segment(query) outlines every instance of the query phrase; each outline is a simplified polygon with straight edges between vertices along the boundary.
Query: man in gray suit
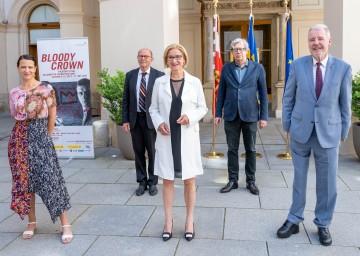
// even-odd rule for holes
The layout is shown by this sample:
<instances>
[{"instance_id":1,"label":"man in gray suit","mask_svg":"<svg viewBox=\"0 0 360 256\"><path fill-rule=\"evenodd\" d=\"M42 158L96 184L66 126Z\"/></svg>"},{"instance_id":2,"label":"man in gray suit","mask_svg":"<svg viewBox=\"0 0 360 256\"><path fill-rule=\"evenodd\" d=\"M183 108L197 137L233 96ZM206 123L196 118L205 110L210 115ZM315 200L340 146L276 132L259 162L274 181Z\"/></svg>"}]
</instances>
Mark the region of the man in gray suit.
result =
<instances>
[{"instance_id":1,"label":"man in gray suit","mask_svg":"<svg viewBox=\"0 0 360 256\"><path fill-rule=\"evenodd\" d=\"M290 133L290 146L292 154L294 169L293 194L292 203L287 219L283 225L277 232L278 237L286 238L299 232L299 223L304 220L304 211L306 200L306 190L307 174L309 167L309 158L312 150L315 159L316 175L316 193L317 197L314 222L318 229L319 240L322 245L327 246L331 245L332 239L329 230L335 206L337 193L336 182L340 141L344 141L347 137L351 121L351 83L352 79L351 68L347 63L328 54L328 49L331 44L330 32L327 26L322 24L317 24L310 28L308 34L308 44L311 55L299 58L291 64L289 79L286 84L283 100L282 118L283 130Z\"/></svg>"}]
</instances>

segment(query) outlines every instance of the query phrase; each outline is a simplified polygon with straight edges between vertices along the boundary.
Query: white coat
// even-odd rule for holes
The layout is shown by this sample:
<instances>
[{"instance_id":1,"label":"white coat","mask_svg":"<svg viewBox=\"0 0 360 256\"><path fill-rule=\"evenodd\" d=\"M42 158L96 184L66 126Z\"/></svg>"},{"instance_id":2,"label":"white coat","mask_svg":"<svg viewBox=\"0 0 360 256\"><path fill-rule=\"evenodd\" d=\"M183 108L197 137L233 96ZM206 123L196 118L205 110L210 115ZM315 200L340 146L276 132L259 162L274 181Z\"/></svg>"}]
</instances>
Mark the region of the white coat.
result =
<instances>
[{"instance_id":1,"label":"white coat","mask_svg":"<svg viewBox=\"0 0 360 256\"><path fill-rule=\"evenodd\" d=\"M197 175L203 174L203 169L201 159L201 154L199 130L199 126L198 122L204 117L208 110L206 106L202 85L199 79L185 72L185 80L181 98L182 102L182 106L181 115L186 114L189 119L189 125L181 125L181 147L182 177L183 180L195 177ZM152 102L149 110L152 121L157 132L157 136L155 144L156 153L155 154L155 162L154 173L163 179L174 180L174 168L172 152L171 139L171 135L162 135L158 130L159 125L164 122L170 127L169 122L169 118L172 99L170 80L170 75L166 75L156 79L153 90L152 97Z\"/></svg>"}]
</instances>

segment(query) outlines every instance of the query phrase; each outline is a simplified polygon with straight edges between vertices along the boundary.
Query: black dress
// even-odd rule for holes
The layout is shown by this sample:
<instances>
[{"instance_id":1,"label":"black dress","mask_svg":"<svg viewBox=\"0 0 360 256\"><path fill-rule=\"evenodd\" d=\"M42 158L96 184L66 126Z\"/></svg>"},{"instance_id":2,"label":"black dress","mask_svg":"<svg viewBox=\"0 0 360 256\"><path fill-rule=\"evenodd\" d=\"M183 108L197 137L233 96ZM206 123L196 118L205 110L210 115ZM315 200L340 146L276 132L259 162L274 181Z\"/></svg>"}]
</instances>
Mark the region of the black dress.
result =
<instances>
[{"instance_id":1,"label":"black dress","mask_svg":"<svg viewBox=\"0 0 360 256\"><path fill-rule=\"evenodd\" d=\"M177 119L181 116L182 102L181 97L184 84L184 78L180 80L176 80L170 79L171 90L172 96L172 100L169 119L171 135L171 139L172 151L174 166L174 178L181 178L182 176L181 150L181 125L177 123Z\"/></svg>"}]
</instances>

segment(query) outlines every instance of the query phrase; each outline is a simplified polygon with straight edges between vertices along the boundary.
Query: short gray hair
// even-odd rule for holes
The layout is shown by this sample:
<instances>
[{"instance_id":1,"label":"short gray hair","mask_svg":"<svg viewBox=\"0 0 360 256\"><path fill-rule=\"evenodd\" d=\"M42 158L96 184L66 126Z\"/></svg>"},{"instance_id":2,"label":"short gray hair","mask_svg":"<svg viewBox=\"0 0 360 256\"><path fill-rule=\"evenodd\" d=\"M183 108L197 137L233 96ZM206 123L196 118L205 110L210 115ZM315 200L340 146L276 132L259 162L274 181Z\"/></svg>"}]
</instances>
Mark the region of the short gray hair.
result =
<instances>
[{"instance_id":1,"label":"short gray hair","mask_svg":"<svg viewBox=\"0 0 360 256\"><path fill-rule=\"evenodd\" d=\"M308 32L310 32L312 30L325 30L326 34L327 37L330 38L330 31L328 27L326 26L328 25L322 24L316 24L310 27Z\"/></svg>"},{"instance_id":2,"label":"short gray hair","mask_svg":"<svg viewBox=\"0 0 360 256\"><path fill-rule=\"evenodd\" d=\"M231 50L233 50L236 44L241 43L239 44L243 44L244 48L247 50L249 50L249 46L248 42L244 39L240 38L238 38L234 39L231 43Z\"/></svg>"}]
</instances>

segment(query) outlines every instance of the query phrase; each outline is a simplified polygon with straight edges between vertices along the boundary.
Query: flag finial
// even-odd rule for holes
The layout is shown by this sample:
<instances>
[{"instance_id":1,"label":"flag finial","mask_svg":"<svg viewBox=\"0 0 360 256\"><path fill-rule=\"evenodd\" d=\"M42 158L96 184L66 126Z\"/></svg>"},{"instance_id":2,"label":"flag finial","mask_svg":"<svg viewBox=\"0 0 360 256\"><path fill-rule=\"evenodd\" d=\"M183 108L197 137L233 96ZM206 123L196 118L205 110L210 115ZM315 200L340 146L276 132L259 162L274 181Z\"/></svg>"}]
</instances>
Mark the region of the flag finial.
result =
<instances>
[{"instance_id":1,"label":"flag finial","mask_svg":"<svg viewBox=\"0 0 360 256\"><path fill-rule=\"evenodd\" d=\"M213 0L215 12L215 14L217 10L218 0Z\"/></svg>"},{"instance_id":2,"label":"flag finial","mask_svg":"<svg viewBox=\"0 0 360 256\"><path fill-rule=\"evenodd\" d=\"M252 8L253 4L252 0L249 0L250 12L250 16L252 16Z\"/></svg>"}]
</instances>

